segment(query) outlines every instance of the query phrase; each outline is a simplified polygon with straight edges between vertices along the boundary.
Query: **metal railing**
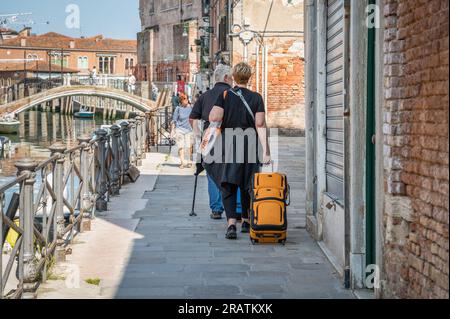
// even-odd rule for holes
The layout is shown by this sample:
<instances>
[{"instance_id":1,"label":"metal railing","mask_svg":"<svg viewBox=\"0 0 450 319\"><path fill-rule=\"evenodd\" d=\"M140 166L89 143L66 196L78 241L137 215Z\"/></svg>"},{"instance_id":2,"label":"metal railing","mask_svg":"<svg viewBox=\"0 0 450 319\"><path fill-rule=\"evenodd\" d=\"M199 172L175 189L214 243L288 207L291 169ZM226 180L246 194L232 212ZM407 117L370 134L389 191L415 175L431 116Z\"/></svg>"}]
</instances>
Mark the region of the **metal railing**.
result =
<instances>
[{"instance_id":1,"label":"metal railing","mask_svg":"<svg viewBox=\"0 0 450 319\"><path fill-rule=\"evenodd\" d=\"M67 247L78 233L90 230L90 221L95 217L96 211L106 211L111 196L118 196L123 183L136 180L136 166L140 166L148 147L147 143L151 141L151 113L111 126L108 130L102 129L96 130L93 137L81 135L78 139L79 144L68 150L64 144L56 144L50 147L51 157L40 164L29 158L16 162L17 176L14 180L0 187L0 281L0 298L35 298L39 283L47 281L47 272L53 262L64 261ZM14 288L6 292L7 283L15 281ZM12 268L16 269L16 279L12 277ZM7 195L12 198L6 204ZM7 244L11 250L6 250Z\"/></svg>"},{"instance_id":2,"label":"metal railing","mask_svg":"<svg viewBox=\"0 0 450 319\"><path fill-rule=\"evenodd\" d=\"M155 141L155 145L158 149L159 146L171 146L172 141L171 138L171 126L173 114L173 110L172 106L165 106L155 111L154 115L156 123Z\"/></svg>"}]
</instances>

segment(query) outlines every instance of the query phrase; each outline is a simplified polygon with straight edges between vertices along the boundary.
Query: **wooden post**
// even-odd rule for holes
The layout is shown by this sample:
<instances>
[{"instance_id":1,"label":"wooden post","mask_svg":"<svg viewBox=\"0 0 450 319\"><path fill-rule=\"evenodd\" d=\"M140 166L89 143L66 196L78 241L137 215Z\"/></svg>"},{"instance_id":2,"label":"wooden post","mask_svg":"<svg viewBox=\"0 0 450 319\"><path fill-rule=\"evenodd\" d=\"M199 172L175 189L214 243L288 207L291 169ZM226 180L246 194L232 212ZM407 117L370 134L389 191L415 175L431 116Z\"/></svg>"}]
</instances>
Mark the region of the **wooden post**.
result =
<instances>
[{"instance_id":1,"label":"wooden post","mask_svg":"<svg viewBox=\"0 0 450 319\"><path fill-rule=\"evenodd\" d=\"M110 119L111 111L111 99L108 98L107 101L107 108L106 119Z\"/></svg>"},{"instance_id":2,"label":"wooden post","mask_svg":"<svg viewBox=\"0 0 450 319\"><path fill-rule=\"evenodd\" d=\"M93 111L95 115L96 112L97 106L101 101L101 98L96 98L96 102L93 107Z\"/></svg>"},{"instance_id":3,"label":"wooden post","mask_svg":"<svg viewBox=\"0 0 450 319\"><path fill-rule=\"evenodd\" d=\"M103 120L107 119L106 118L107 105L106 100L102 99L103 111Z\"/></svg>"},{"instance_id":4,"label":"wooden post","mask_svg":"<svg viewBox=\"0 0 450 319\"><path fill-rule=\"evenodd\" d=\"M131 107L128 103L126 106L126 112L124 117L125 119L129 119L130 111L131 111Z\"/></svg>"},{"instance_id":5,"label":"wooden post","mask_svg":"<svg viewBox=\"0 0 450 319\"><path fill-rule=\"evenodd\" d=\"M60 110L61 115L64 115L66 111L66 108L67 98L63 98L59 101L61 101Z\"/></svg>"},{"instance_id":6,"label":"wooden post","mask_svg":"<svg viewBox=\"0 0 450 319\"><path fill-rule=\"evenodd\" d=\"M68 114L72 114L73 112L73 97L69 97L69 103L68 110Z\"/></svg>"},{"instance_id":7,"label":"wooden post","mask_svg":"<svg viewBox=\"0 0 450 319\"><path fill-rule=\"evenodd\" d=\"M115 119L116 117L117 108L118 102L117 100L114 100L114 107L112 117L112 119Z\"/></svg>"}]
</instances>

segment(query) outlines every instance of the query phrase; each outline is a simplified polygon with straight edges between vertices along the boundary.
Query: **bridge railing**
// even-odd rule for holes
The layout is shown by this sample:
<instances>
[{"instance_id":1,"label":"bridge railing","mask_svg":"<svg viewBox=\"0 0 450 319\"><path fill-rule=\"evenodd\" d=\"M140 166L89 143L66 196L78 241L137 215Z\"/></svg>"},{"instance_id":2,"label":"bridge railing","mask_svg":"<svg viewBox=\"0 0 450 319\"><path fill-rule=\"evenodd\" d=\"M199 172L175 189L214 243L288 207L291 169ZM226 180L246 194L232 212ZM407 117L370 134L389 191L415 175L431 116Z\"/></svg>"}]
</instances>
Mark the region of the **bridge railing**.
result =
<instances>
[{"instance_id":1,"label":"bridge railing","mask_svg":"<svg viewBox=\"0 0 450 319\"><path fill-rule=\"evenodd\" d=\"M38 93L57 87L69 85L89 85L98 86L120 90L136 95L138 94L132 87L128 85L126 80L110 77L106 75L99 75L95 80L87 77L80 77L76 76L68 77L67 75L63 77L51 80L33 79L26 79L22 82L10 86L0 87L0 106L32 95Z\"/></svg>"},{"instance_id":2,"label":"bridge railing","mask_svg":"<svg viewBox=\"0 0 450 319\"><path fill-rule=\"evenodd\" d=\"M136 166L140 165L146 151L146 144L149 140L150 117L139 116L134 119L110 127L109 131L102 129L95 131L94 137L86 136L79 137L77 146L67 149L66 145L60 143L50 146L51 157L40 164L31 159L23 159L16 162L17 177L0 188L0 298L35 298L38 285L47 280L49 269L53 263L65 260L66 250L78 233L91 230L91 222L97 211L106 211L111 196L118 196L122 185L129 181L135 181L139 173ZM11 275L15 268L15 276Z\"/></svg>"},{"instance_id":3,"label":"bridge railing","mask_svg":"<svg viewBox=\"0 0 450 319\"><path fill-rule=\"evenodd\" d=\"M0 87L0 105L2 105L19 100L26 97L57 87L62 86L64 82L57 80L40 80L38 81L33 79L31 80L25 80L24 82L5 87Z\"/></svg>"},{"instance_id":4,"label":"bridge railing","mask_svg":"<svg viewBox=\"0 0 450 319\"><path fill-rule=\"evenodd\" d=\"M123 79L112 78L106 75L99 75L96 79L86 78L87 77L81 78L74 77L73 83L77 83L83 85L92 85L110 88L126 91L128 92L129 90L127 83L127 81ZM130 92L128 93L132 93L134 92Z\"/></svg>"}]
</instances>

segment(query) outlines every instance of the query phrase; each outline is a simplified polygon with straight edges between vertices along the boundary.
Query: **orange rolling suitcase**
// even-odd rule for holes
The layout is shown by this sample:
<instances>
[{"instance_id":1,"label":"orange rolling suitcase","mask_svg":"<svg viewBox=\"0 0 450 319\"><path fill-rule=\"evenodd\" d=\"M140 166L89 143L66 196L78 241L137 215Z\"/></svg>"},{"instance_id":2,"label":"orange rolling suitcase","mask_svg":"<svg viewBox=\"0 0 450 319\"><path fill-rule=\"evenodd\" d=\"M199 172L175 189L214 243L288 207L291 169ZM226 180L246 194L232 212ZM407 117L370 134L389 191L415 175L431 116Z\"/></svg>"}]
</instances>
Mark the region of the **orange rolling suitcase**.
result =
<instances>
[{"instance_id":1,"label":"orange rolling suitcase","mask_svg":"<svg viewBox=\"0 0 450 319\"><path fill-rule=\"evenodd\" d=\"M253 191L251 200L250 225L250 238L253 244L260 243L285 243L287 236L287 211L286 207L289 206L289 186L287 180L286 175L277 173L259 173L254 175L252 186Z\"/></svg>"}]
</instances>

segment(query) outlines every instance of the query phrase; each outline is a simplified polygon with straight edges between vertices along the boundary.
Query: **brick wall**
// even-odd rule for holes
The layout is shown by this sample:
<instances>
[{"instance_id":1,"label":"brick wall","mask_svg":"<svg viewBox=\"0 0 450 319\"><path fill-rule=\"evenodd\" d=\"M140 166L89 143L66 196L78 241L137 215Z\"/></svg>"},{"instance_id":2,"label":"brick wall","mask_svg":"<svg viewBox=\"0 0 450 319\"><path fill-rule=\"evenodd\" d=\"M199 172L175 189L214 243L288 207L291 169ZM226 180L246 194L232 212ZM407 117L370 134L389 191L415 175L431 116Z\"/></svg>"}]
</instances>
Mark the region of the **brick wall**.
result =
<instances>
[{"instance_id":1,"label":"brick wall","mask_svg":"<svg viewBox=\"0 0 450 319\"><path fill-rule=\"evenodd\" d=\"M269 106L268 121L270 127L291 128L299 129L303 131L305 126L304 119L304 106L305 100L304 93L304 61L299 50L293 50L294 43L298 43L298 40L281 41L273 38L269 46L272 48L268 59L268 95L267 102Z\"/></svg>"},{"instance_id":2,"label":"brick wall","mask_svg":"<svg viewBox=\"0 0 450 319\"><path fill-rule=\"evenodd\" d=\"M299 45L303 41L296 38L282 38L272 37L267 40L268 54L268 76L267 81L268 91L266 104L268 112L268 126L278 128L295 129L304 132L305 125L304 118L304 114L305 110L304 105L305 101L304 78L304 63L303 52ZM254 75L251 79L250 85L251 89L256 91L256 60L254 50L250 50L249 63L253 67ZM233 53L233 63L234 65L243 60L239 48L236 44L237 49ZM262 85L263 81L262 72L262 51L259 59L260 67L260 77L259 92L262 92Z\"/></svg>"},{"instance_id":3,"label":"brick wall","mask_svg":"<svg viewBox=\"0 0 450 319\"><path fill-rule=\"evenodd\" d=\"M419 1L415 0L386 0L384 10L386 31L384 47L385 55L384 153L385 157L385 213L383 217L385 242L383 251L384 269L384 297L415 298L448 298L449 246L449 206L448 193L449 189L448 98L449 75L448 0Z\"/></svg>"}]
</instances>

